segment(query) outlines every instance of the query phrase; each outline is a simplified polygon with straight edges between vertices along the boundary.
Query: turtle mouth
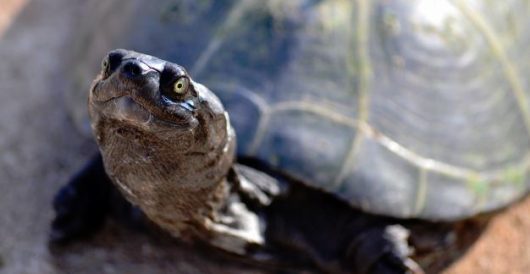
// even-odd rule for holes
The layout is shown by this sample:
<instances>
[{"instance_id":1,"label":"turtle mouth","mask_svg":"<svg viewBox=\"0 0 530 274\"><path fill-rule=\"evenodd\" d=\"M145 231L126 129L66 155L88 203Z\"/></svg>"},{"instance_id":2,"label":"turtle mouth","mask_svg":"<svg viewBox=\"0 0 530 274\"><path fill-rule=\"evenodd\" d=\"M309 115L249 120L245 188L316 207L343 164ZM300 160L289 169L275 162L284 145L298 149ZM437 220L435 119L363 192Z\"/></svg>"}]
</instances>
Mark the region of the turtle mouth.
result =
<instances>
[{"instance_id":1,"label":"turtle mouth","mask_svg":"<svg viewBox=\"0 0 530 274\"><path fill-rule=\"evenodd\" d=\"M96 80L91 88L89 100L92 115L109 118L126 124L138 126L145 129L155 129L168 128L189 129L197 126L197 105L195 98L181 101L173 101L160 94L157 84L157 77L147 83L144 88L136 86L132 87L111 77L104 79L100 75Z\"/></svg>"},{"instance_id":2,"label":"turtle mouth","mask_svg":"<svg viewBox=\"0 0 530 274\"><path fill-rule=\"evenodd\" d=\"M169 128L188 129L193 128L197 125L196 113L191 106L194 103L186 102L181 102L175 103L166 101L167 107L161 108L155 104L151 103L146 104L144 100L139 100L128 94L114 96L100 100L95 100L91 102L93 109L98 113L100 117L106 117L126 124L138 126L145 129L154 129L153 125L160 130L160 127Z\"/></svg>"},{"instance_id":3,"label":"turtle mouth","mask_svg":"<svg viewBox=\"0 0 530 274\"><path fill-rule=\"evenodd\" d=\"M102 108L102 114L108 117L112 117L117 120L122 121L129 123L140 124L147 125L152 118L152 114L145 108L139 104L130 96L125 95L118 97L114 97L101 103L106 106Z\"/></svg>"}]
</instances>

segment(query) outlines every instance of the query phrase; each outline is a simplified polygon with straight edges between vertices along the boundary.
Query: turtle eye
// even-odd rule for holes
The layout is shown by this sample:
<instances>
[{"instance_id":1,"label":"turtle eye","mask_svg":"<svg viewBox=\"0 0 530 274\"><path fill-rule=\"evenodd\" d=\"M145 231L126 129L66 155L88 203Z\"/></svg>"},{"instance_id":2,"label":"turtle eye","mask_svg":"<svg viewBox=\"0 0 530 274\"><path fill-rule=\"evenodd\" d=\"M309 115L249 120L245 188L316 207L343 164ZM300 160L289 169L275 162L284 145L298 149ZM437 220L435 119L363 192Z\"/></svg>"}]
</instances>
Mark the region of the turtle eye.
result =
<instances>
[{"instance_id":1,"label":"turtle eye","mask_svg":"<svg viewBox=\"0 0 530 274\"><path fill-rule=\"evenodd\" d=\"M188 78L184 77L181 77L174 83L173 88L174 93L180 95L184 94L187 90L189 85L189 81Z\"/></svg>"}]
</instances>

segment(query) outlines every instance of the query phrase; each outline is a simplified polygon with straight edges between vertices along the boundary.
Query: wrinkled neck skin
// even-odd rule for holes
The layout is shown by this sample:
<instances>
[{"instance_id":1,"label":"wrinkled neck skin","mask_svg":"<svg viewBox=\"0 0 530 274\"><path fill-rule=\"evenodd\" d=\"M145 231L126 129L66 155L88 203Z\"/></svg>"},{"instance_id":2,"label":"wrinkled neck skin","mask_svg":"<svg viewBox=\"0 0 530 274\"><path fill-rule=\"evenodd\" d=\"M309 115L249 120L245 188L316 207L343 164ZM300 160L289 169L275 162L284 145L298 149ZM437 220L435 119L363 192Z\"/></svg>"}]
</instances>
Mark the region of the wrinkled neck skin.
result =
<instances>
[{"instance_id":1,"label":"wrinkled neck skin","mask_svg":"<svg viewBox=\"0 0 530 274\"><path fill-rule=\"evenodd\" d=\"M210 103L218 98L209 98L211 93L205 87L195 83L199 96L199 110L196 116L197 123L183 129L176 125L156 118L149 111L141 112L146 117L140 117L145 122L132 125L124 122L131 114L127 113L108 115L106 104L131 104L130 99L126 98L115 99L106 103L95 104L91 97L89 104L92 127L103 158L108 175L130 202L140 207L148 217L174 235L185 238L189 228L194 227L193 231L205 231L203 223L216 218L216 212L223 206L229 190L225 178L234 160L235 135L225 112L221 109L221 114L212 112ZM143 108L136 103L135 107ZM133 114L138 116L138 111Z\"/></svg>"}]
</instances>

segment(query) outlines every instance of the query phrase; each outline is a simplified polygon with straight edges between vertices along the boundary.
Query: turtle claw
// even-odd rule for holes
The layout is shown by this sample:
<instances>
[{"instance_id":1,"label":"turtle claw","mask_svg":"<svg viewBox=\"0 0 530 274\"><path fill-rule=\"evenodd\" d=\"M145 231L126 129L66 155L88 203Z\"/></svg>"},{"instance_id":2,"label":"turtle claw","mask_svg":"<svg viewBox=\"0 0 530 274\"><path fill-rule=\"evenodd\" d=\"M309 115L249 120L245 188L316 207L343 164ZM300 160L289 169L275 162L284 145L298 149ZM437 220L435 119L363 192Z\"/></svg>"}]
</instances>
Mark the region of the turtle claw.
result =
<instances>
[{"instance_id":1,"label":"turtle claw","mask_svg":"<svg viewBox=\"0 0 530 274\"><path fill-rule=\"evenodd\" d=\"M393 254L388 254L382 258L372 266L368 273L395 274L426 274L417 263L410 258L401 258Z\"/></svg>"},{"instance_id":2,"label":"turtle claw","mask_svg":"<svg viewBox=\"0 0 530 274\"><path fill-rule=\"evenodd\" d=\"M388 241L389 245L389 251L385 257L384 256L384 261L388 261L393 263L394 269L402 270L404 273L419 274L424 274L424 272L418 264L413 260L409 257L413 252L412 248L408 245L408 239L410 234L408 230L403 227L399 225L391 225L386 227L383 237ZM373 273L381 273L376 271ZM394 271L389 273L395 273Z\"/></svg>"},{"instance_id":3,"label":"turtle claw","mask_svg":"<svg viewBox=\"0 0 530 274\"><path fill-rule=\"evenodd\" d=\"M275 197L276 197L282 193L282 186L278 180L264 173L247 166L241 165L235 165L233 170L234 172L232 175L237 183L238 190L243 194L243 198L248 199L261 206L267 206L271 204Z\"/></svg>"},{"instance_id":4,"label":"turtle claw","mask_svg":"<svg viewBox=\"0 0 530 274\"><path fill-rule=\"evenodd\" d=\"M422 269L420 265L413 260L409 258L407 258L404 262L406 267L408 271L406 272L413 274L425 274L424 270Z\"/></svg>"}]
</instances>

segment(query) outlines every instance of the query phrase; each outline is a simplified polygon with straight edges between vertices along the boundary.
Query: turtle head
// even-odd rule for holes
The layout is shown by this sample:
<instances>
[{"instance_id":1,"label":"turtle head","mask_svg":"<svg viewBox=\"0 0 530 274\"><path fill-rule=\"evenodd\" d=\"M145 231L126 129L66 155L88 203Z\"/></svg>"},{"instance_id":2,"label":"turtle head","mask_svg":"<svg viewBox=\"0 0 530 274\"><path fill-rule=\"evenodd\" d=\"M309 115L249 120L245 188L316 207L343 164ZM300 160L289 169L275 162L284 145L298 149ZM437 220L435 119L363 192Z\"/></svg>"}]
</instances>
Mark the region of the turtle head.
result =
<instances>
[{"instance_id":1,"label":"turtle head","mask_svg":"<svg viewBox=\"0 0 530 274\"><path fill-rule=\"evenodd\" d=\"M176 185L200 186L222 178L226 174L233 159L235 138L226 113L220 101L209 89L193 80L182 66L147 55L122 49L110 51L103 59L101 71L93 83L89 95L89 110L92 128L103 156L107 170L118 181L127 182L130 191L135 192L144 189L147 181L154 181Z\"/></svg>"},{"instance_id":2,"label":"turtle head","mask_svg":"<svg viewBox=\"0 0 530 274\"><path fill-rule=\"evenodd\" d=\"M118 121L124 126L129 126L149 131L166 130L172 130L172 133L186 133L193 130L201 124L200 117L209 118L207 122L225 119L225 111L219 100L212 92L202 85L193 81L184 68L176 64L159 59L155 57L121 49L110 51L102 62L101 71L92 86L89 98L92 119L102 118Z\"/></svg>"}]
</instances>

